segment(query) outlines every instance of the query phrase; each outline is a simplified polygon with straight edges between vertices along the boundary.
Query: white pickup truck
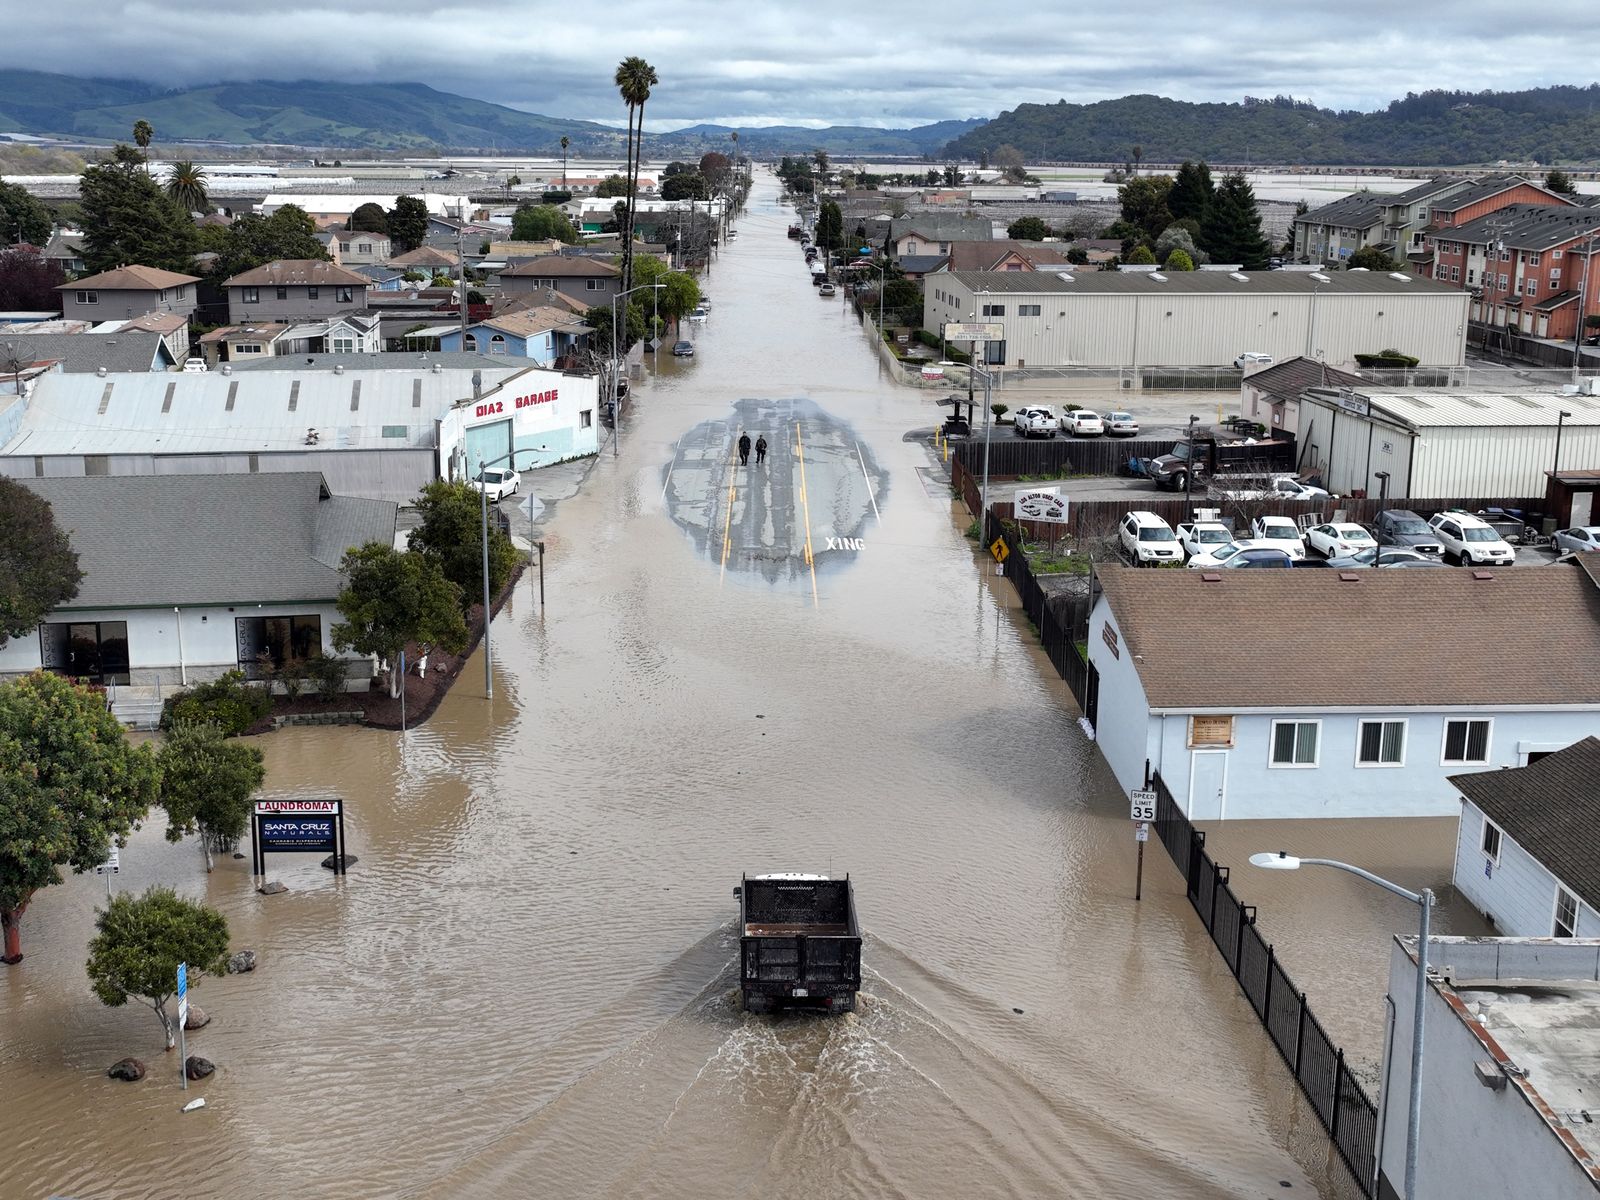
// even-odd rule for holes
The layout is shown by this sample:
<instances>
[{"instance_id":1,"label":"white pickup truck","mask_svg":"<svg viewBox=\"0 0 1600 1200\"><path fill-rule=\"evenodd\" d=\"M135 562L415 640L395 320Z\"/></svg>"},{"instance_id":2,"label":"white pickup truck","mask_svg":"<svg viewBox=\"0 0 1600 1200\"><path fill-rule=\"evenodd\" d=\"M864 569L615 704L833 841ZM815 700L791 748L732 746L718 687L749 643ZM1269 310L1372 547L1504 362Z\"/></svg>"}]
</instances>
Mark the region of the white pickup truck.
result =
<instances>
[{"instance_id":1,"label":"white pickup truck","mask_svg":"<svg viewBox=\"0 0 1600 1200\"><path fill-rule=\"evenodd\" d=\"M1051 406L1032 405L1020 409L1013 418L1014 431L1018 436L1055 438L1061 429L1060 417Z\"/></svg>"}]
</instances>

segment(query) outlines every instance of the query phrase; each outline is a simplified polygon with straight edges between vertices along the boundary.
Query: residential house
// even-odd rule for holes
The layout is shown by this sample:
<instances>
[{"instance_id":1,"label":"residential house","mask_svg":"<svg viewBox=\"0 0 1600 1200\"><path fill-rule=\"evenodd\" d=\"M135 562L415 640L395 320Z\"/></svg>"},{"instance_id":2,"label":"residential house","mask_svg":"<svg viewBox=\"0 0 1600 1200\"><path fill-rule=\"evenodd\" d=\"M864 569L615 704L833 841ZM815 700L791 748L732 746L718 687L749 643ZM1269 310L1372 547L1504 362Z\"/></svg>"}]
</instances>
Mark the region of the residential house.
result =
<instances>
[{"instance_id":1,"label":"residential house","mask_svg":"<svg viewBox=\"0 0 1600 1200\"><path fill-rule=\"evenodd\" d=\"M430 215L423 244L447 252L454 263L458 244L469 254L478 249L484 241L504 236L506 228L485 221L471 220L465 221L451 217Z\"/></svg>"},{"instance_id":2,"label":"residential house","mask_svg":"<svg viewBox=\"0 0 1600 1200\"><path fill-rule=\"evenodd\" d=\"M171 312L187 317L193 314L197 303L196 277L139 265L120 267L57 286L55 290L62 295L64 318L97 321L126 319L152 312Z\"/></svg>"},{"instance_id":3,"label":"residential house","mask_svg":"<svg viewBox=\"0 0 1600 1200\"><path fill-rule=\"evenodd\" d=\"M365 310L370 280L356 272L324 260L278 260L231 277L222 284L228 296L229 319L232 324L254 324L282 320L309 320L343 315Z\"/></svg>"},{"instance_id":4,"label":"residential house","mask_svg":"<svg viewBox=\"0 0 1600 1200\"><path fill-rule=\"evenodd\" d=\"M554 290L572 298L586 301L586 306L607 305L621 289L621 270L607 262L577 256L549 255L507 268L499 277L502 291L508 296L517 296L544 289Z\"/></svg>"},{"instance_id":5,"label":"residential house","mask_svg":"<svg viewBox=\"0 0 1600 1200\"><path fill-rule=\"evenodd\" d=\"M74 276L84 271L84 239L82 234L70 234L63 231L56 231L42 251L42 257L48 261L54 263L68 276Z\"/></svg>"},{"instance_id":6,"label":"residential house","mask_svg":"<svg viewBox=\"0 0 1600 1200\"><path fill-rule=\"evenodd\" d=\"M344 657L331 642L332 627L341 619L335 604L343 585L339 564L346 550L372 541L393 544L398 507L394 502L333 495L319 471L276 474L175 474L24 478L20 481L52 505L56 524L68 535L84 575L75 598L45 616L35 634L13 638L0 648L0 678L41 669L118 687L159 685L169 691L239 669L255 675L264 655L275 663L322 654ZM370 658L347 657L350 687L362 687L374 672Z\"/></svg>"},{"instance_id":7,"label":"residential house","mask_svg":"<svg viewBox=\"0 0 1600 1200\"><path fill-rule=\"evenodd\" d=\"M486 353L492 356L532 359L541 366L554 366L589 343L593 330L576 314L564 307L535 306L508 313L501 313L468 326L464 335L458 327L438 333L439 349L444 352Z\"/></svg>"},{"instance_id":8,"label":"residential house","mask_svg":"<svg viewBox=\"0 0 1600 1200\"><path fill-rule=\"evenodd\" d=\"M1571 342L1578 330L1580 308L1587 290L1588 314L1600 313L1600 290L1588 277L1589 262L1600 248L1600 209L1565 204L1517 203L1430 234L1432 278L1475 293L1470 317L1491 326L1510 327L1530 336Z\"/></svg>"},{"instance_id":9,"label":"residential house","mask_svg":"<svg viewBox=\"0 0 1600 1200\"><path fill-rule=\"evenodd\" d=\"M458 274L459 261L457 255L435 246L425 244L412 250L389 258L388 265L406 272L416 272L429 279L441 274L454 278ZM477 243L471 249L477 250Z\"/></svg>"},{"instance_id":10,"label":"residential house","mask_svg":"<svg viewBox=\"0 0 1600 1200\"><path fill-rule=\"evenodd\" d=\"M369 296L374 293L396 293L402 291L407 286L404 277L406 273L404 269L396 268L392 263L387 265L357 266L350 268L356 272L364 276L369 280Z\"/></svg>"},{"instance_id":11,"label":"residential house","mask_svg":"<svg viewBox=\"0 0 1600 1200\"><path fill-rule=\"evenodd\" d=\"M994 240L994 224L989 218L966 215L920 214L915 216L895 218L890 221L885 241L889 257L896 260L906 256L949 255L953 242Z\"/></svg>"},{"instance_id":12,"label":"residential house","mask_svg":"<svg viewBox=\"0 0 1600 1200\"><path fill-rule=\"evenodd\" d=\"M25 366L55 364L63 373L80 374L166 371L183 360L172 353L161 333L144 330L130 330L111 333L46 334L25 334L8 340L7 346L13 348L18 362Z\"/></svg>"},{"instance_id":13,"label":"residential house","mask_svg":"<svg viewBox=\"0 0 1600 1200\"><path fill-rule=\"evenodd\" d=\"M1462 797L1453 880L1458 891L1502 932L1513 937L1600 937L1600 850L1592 836L1600 809L1600 738L1590 736L1563 748L1554 743L1530 743L1522 752L1529 765L1500 771L1464 775L1451 778Z\"/></svg>"},{"instance_id":14,"label":"residential house","mask_svg":"<svg viewBox=\"0 0 1600 1200\"><path fill-rule=\"evenodd\" d=\"M1294 257L1304 262L1322 263L1343 261L1360 248L1381 245L1384 241L1384 199L1373 193L1364 191L1341 197L1297 217L1294 224Z\"/></svg>"},{"instance_id":15,"label":"residential house","mask_svg":"<svg viewBox=\"0 0 1600 1200\"><path fill-rule=\"evenodd\" d=\"M224 364L275 356L277 342L291 327L287 322L265 322L258 324L230 325L210 330L198 338L197 349L209 367L216 368Z\"/></svg>"},{"instance_id":16,"label":"residential house","mask_svg":"<svg viewBox=\"0 0 1600 1200\"><path fill-rule=\"evenodd\" d=\"M1122 242L1118 239L1086 238L1078 238L1066 244L1066 252L1070 254L1074 249L1083 251L1086 266L1098 268L1119 259L1122 253Z\"/></svg>"},{"instance_id":17,"label":"residential house","mask_svg":"<svg viewBox=\"0 0 1600 1200\"><path fill-rule=\"evenodd\" d=\"M900 258L897 264L904 277L911 280L921 280L932 274L944 271L948 263L948 255L940 254L928 254L924 255L907 255Z\"/></svg>"},{"instance_id":18,"label":"residential house","mask_svg":"<svg viewBox=\"0 0 1600 1200\"><path fill-rule=\"evenodd\" d=\"M1299 434L1300 426L1300 402L1310 388L1334 389L1346 388L1359 389L1369 386L1364 377L1329 366L1323 362L1299 355L1245 375L1240 388L1240 415L1264 425L1273 433Z\"/></svg>"},{"instance_id":19,"label":"residential house","mask_svg":"<svg viewBox=\"0 0 1600 1200\"><path fill-rule=\"evenodd\" d=\"M199 342L200 352L210 366L253 361L262 358L324 354L345 355L374 353L383 350L380 316L372 313L356 313L320 321L296 322L275 322L220 327L203 335Z\"/></svg>"},{"instance_id":20,"label":"residential house","mask_svg":"<svg viewBox=\"0 0 1600 1200\"><path fill-rule=\"evenodd\" d=\"M388 234L362 230L337 229L331 232L337 250L334 261L347 267L382 265L390 262L391 242Z\"/></svg>"},{"instance_id":21,"label":"residential house","mask_svg":"<svg viewBox=\"0 0 1600 1200\"><path fill-rule=\"evenodd\" d=\"M1457 775L1525 765L1531 753L1566 746L1600 730L1600 561L1573 568L1405 571L1104 570L1087 630L1090 712L1097 743L1122 787L1138 788L1157 775L1192 820L1454 815L1459 809ZM1242 635L1222 646L1213 635L1229 629Z\"/></svg>"},{"instance_id":22,"label":"residential house","mask_svg":"<svg viewBox=\"0 0 1600 1200\"><path fill-rule=\"evenodd\" d=\"M174 362L183 363L189 355L191 344L190 321L188 317L175 313L148 313L130 320L103 323L95 328L94 333L134 333L141 332L154 333L160 336Z\"/></svg>"},{"instance_id":23,"label":"residential house","mask_svg":"<svg viewBox=\"0 0 1600 1200\"><path fill-rule=\"evenodd\" d=\"M1494 185L1485 190L1483 181L1460 175L1439 175L1396 194L1361 192L1342 198L1296 218L1294 229L1294 256L1304 261L1339 261L1364 245L1373 245L1396 257L1420 263L1428 258L1424 241L1441 211L1450 212L1453 198L1469 194L1499 195Z\"/></svg>"},{"instance_id":24,"label":"residential house","mask_svg":"<svg viewBox=\"0 0 1600 1200\"><path fill-rule=\"evenodd\" d=\"M1062 248L1053 244L1005 239L982 241L959 241L950 243L945 269L949 271L1032 271L1050 269L1066 269L1070 267Z\"/></svg>"}]
</instances>

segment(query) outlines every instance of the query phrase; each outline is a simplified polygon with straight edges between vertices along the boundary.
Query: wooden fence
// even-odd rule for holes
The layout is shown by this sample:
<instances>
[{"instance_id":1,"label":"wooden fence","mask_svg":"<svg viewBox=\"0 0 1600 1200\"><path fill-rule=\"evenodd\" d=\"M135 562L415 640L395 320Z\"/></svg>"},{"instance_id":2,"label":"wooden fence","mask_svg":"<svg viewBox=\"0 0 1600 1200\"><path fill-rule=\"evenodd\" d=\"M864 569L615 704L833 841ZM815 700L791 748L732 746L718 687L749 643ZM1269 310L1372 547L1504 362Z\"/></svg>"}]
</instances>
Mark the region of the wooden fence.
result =
<instances>
[{"instance_id":1,"label":"wooden fence","mask_svg":"<svg viewBox=\"0 0 1600 1200\"><path fill-rule=\"evenodd\" d=\"M999 427L990 435L989 466L991 480L998 477L1080 475L1085 476L1128 476L1130 459L1149 459L1168 454L1182 439L1022 439L1005 427ZM1229 464L1225 470L1244 472L1294 471L1294 444L1263 443L1254 455L1246 447L1227 445ZM952 460L959 460L967 470L978 475L983 469L984 445L980 435L970 440L952 444ZM1199 439L1197 448L1209 444Z\"/></svg>"}]
</instances>

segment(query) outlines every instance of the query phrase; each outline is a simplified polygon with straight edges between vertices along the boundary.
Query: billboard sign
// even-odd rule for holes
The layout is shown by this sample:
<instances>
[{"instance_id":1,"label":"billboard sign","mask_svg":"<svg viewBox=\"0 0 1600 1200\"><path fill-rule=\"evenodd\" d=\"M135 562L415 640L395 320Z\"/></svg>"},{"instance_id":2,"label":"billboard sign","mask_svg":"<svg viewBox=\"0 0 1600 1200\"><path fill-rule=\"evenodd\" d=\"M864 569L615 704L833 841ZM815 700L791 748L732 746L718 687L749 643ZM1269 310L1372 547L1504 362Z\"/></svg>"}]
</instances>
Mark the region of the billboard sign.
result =
<instances>
[{"instance_id":1,"label":"billboard sign","mask_svg":"<svg viewBox=\"0 0 1600 1200\"><path fill-rule=\"evenodd\" d=\"M1055 488L1035 488L1018 491L1014 497L1014 514L1017 519L1048 523L1065 524L1068 519L1068 500Z\"/></svg>"},{"instance_id":2,"label":"billboard sign","mask_svg":"<svg viewBox=\"0 0 1600 1200\"><path fill-rule=\"evenodd\" d=\"M292 817L264 817L259 820L260 846L263 851L308 852L333 852L336 848L336 823L333 817Z\"/></svg>"},{"instance_id":3,"label":"billboard sign","mask_svg":"<svg viewBox=\"0 0 1600 1200\"><path fill-rule=\"evenodd\" d=\"M257 800L252 817L253 849L253 874L265 875L265 856L270 853L333 853L332 865L336 874L345 874L346 851L343 824L342 800L336 799L281 798Z\"/></svg>"},{"instance_id":4,"label":"billboard sign","mask_svg":"<svg viewBox=\"0 0 1600 1200\"><path fill-rule=\"evenodd\" d=\"M953 322L943 325L943 336L948 341L962 341L977 342L1002 341L1005 337L1004 325L1000 323L957 323Z\"/></svg>"}]
</instances>

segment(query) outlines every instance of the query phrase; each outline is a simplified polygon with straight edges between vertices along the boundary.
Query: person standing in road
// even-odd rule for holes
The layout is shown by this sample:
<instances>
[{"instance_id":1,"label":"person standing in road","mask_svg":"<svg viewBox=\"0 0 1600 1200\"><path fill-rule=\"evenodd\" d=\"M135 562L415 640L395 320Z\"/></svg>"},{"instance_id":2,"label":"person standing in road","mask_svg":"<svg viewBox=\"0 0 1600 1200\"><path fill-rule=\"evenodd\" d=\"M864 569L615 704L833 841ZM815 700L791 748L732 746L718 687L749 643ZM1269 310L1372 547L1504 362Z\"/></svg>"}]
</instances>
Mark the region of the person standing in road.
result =
<instances>
[{"instance_id":1,"label":"person standing in road","mask_svg":"<svg viewBox=\"0 0 1600 1200\"><path fill-rule=\"evenodd\" d=\"M755 444L756 460L758 465L764 463L767 454L768 444L764 436L760 434Z\"/></svg>"},{"instance_id":2,"label":"person standing in road","mask_svg":"<svg viewBox=\"0 0 1600 1200\"><path fill-rule=\"evenodd\" d=\"M747 466L751 449L751 441L747 433L742 432L737 444L739 453L740 465Z\"/></svg>"}]
</instances>

